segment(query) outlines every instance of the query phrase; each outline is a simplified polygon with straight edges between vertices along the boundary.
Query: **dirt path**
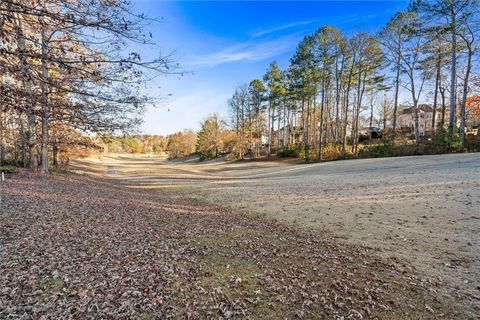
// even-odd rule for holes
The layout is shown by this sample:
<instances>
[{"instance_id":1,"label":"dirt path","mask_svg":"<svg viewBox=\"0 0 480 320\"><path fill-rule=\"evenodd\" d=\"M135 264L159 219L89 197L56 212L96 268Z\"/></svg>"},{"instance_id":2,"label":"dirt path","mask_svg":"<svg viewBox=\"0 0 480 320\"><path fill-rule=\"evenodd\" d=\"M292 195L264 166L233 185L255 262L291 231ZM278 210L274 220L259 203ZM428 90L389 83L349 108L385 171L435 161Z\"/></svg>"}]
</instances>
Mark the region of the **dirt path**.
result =
<instances>
[{"instance_id":1,"label":"dirt path","mask_svg":"<svg viewBox=\"0 0 480 320\"><path fill-rule=\"evenodd\" d=\"M304 165L293 165L264 162L245 162L227 163L220 161L199 163L192 159L184 161L173 161L143 156L108 156L101 159L89 159L77 162L77 167L104 175L106 166L114 166L116 177L136 187L171 190L172 197L182 198L187 195L214 204L230 207L257 215L262 215L290 223L302 228L317 229L348 242L378 248L383 256L396 257L409 262L430 281L445 283L442 295L454 297L461 297L469 309L480 312L480 154L449 155L343 161Z\"/></svg>"}]
</instances>

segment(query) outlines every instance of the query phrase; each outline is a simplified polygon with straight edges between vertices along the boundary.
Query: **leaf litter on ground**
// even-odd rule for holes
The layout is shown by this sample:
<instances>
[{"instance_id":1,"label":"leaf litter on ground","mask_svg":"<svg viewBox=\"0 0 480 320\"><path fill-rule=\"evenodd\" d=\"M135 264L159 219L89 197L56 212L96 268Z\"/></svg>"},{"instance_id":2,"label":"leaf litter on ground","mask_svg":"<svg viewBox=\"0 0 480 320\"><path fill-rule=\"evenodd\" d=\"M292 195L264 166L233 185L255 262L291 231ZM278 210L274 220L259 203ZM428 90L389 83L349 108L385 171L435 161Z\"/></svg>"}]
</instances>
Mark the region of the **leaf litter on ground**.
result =
<instances>
[{"instance_id":1,"label":"leaf litter on ground","mask_svg":"<svg viewBox=\"0 0 480 320\"><path fill-rule=\"evenodd\" d=\"M43 176L22 172L6 182L2 190L0 237L0 319L23 319L166 319L242 318L251 319L366 319L413 319L461 318L462 312L437 298L430 282L420 278L411 267L376 255L371 248L344 244L326 234L301 230L276 222L206 205L195 199L174 199L163 191L130 187L116 181L94 179L83 176L54 174Z\"/></svg>"}]
</instances>

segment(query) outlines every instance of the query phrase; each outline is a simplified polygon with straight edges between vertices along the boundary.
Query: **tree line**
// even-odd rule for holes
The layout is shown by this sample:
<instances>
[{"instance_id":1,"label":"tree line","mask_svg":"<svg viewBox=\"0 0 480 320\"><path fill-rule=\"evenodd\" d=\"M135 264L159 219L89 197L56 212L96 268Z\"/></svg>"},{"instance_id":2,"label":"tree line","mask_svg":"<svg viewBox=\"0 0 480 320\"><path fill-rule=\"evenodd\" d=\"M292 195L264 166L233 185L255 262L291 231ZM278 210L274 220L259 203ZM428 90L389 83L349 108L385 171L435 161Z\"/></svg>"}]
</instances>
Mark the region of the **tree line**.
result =
<instances>
[{"instance_id":1,"label":"tree line","mask_svg":"<svg viewBox=\"0 0 480 320\"><path fill-rule=\"evenodd\" d=\"M433 141L441 146L443 150L461 150L466 146L465 127L469 99L478 89L478 36L480 32L479 5L477 0L454 1L450 0L420 1L411 1L406 11L396 13L385 26L375 34L359 33L346 37L338 28L327 26L319 28L315 33L305 36L298 45L288 67L282 71L276 61L272 62L262 79L256 79L237 88L228 102L231 118L231 125L236 134L236 148L238 157L242 158L247 154L252 157L269 156L274 152L299 155L308 159L340 158L359 155L364 128L381 127L383 137L391 142L392 146L404 144L398 122L399 109L402 103L401 97L405 97L413 112L414 125L413 132L414 148ZM419 109L427 102L433 108L431 141L427 143L421 135Z\"/></svg>"},{"instance_id":2,"label":"tree line","mask_svg":"<svg viewBox=\"0 0 480 320\"><path fill-rule=\"evenodd\" d=\"M443 151L464 149L470 143L465 135L468 116L478 116L478 90L480 86L478 63L478 35L480 31L478 0L456 1L452 0L412 1L405 11L396 13L376 34L359 33L347 37L337 28L325 25L299 43L288 67L283 70L273 61L263 77L237 88L229 100L230 120L228 124L214 115L206 119L198 133L188 130L160 138L131 137L117 134L128 132L139 124L144 107L154 100L141 92L149 80L159 75L179 72L170 54L160 55L154 59L145 59L137 51L145 47L157 49L146 26L154 20L133 11L128 0L3 0L0 5L0 164L13 162L35 170L48 171L50 165L57 166L60 152L74 146L122 152L168 152L173 158L197 152L205 159L228 153L237 158L269 156L273 154L300 156L306 159L328 159L358 156L367 149L362 141L365 137L365 128L380 127L383 140L378 146L392 148L410 146L416 149L435 142ZM406 96L412 111L414 122L411 145L397 121ZM427 102L432 106L431 133L428 142L421 134L420 111ZM96 133L102 138L92 138Z\"/></svg>"},{"instance_id":3,"label":"tree line","mask_svg":"<svg viewBox=\"0 0 480 320\"><path fill-rule=\"evenodd\" d=\"M74 142L75 130L89 134L122 132L131 130L140 121L142 112L146 105L153 102L152 98L141 93L146 83L155 76L176 72L176 66L170 54L158 54L158 58L146 59L130 48L152 48L160 52L146 28L153 20L142 14L135 13L128 0L1 0L0 6L0 163L15 162L36 171L48 172L49 162L58 163L58 150Z\"/></svg>"},{"instance_id":4,"label":"tree line","mask_svg":"<svg viewBox=\"0 0 480 320\"><path fill-rule=\"evenodd\" d=\"M220 119L217 114L213 114L202 121L200 130L196 131L188 129L164 136L160 135L126 135L122 136L114 135L107 135L89 138L87 143L76 143L82 146L83 154L88 156L93 153L137 153L163 155L172 158L186 157L194 154L198 154L201 160L211 159L222 155L235 154L236 136L235 132L228 127L226 121ZM75 153L70 149L68 153L75 157Z\"/></svg>"}]
</instances>

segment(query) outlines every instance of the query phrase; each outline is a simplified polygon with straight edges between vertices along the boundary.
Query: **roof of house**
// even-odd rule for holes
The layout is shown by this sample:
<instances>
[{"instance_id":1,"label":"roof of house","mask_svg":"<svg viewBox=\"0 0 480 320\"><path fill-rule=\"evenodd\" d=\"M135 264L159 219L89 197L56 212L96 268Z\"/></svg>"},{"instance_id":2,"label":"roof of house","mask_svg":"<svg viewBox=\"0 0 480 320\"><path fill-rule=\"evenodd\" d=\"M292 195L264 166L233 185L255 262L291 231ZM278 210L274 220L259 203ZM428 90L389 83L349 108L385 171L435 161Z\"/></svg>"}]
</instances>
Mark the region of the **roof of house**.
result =
<instances>
[{"instance_id":1,"label":"roof of house","mask_svg":"<svg viewBox=\"0 0 480 320\"><path fill-rule=\"evenodd\" d=\"M399 114L412 114L414 110L414 107L412 106L408 106L402 105L404 106L399 106ZM432 105L428 104L420 104L418 105L418 109L419 111L428 112L433 112L433 108Z\"/></svg>"}]
</instances>

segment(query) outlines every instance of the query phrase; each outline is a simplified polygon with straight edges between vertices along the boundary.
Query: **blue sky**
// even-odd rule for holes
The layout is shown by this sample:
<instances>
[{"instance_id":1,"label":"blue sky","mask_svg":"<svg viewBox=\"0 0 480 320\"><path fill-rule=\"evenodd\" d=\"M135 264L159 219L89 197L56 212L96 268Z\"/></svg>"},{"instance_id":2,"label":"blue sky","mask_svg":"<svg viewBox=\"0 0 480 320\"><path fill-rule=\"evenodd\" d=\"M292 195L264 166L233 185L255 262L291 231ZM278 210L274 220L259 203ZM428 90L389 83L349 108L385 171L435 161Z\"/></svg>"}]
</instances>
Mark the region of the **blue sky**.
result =
<instances>
[{"instance_id":1,"label":"blue sky","mask_svg":"<svg viewBox=\"0 0 480 320\"><path fill-rule=\"evenodd\" d=\"M162 23L154 23L149 27L164 53L175 51L176 58L184 70L191 72L182 77L170 76L156 80L151 83L149 90L152 95L159 97L169 96L165 101L147 110L141 131L151 134L168 134L187 128L198 129L201 120L215 112L226 118L228 114L227 100L236 87L257 78L261 79L271 61L277 60L282 68L286 68L298 42L306 35L327 24L339 27L346 36L362 31L374 33L385 24L395 12L405 9L409 1L313 1L301 2L219 1L215 2L199 1L179 1L137 0L133 2L136 11L144 12L151 17L163 18ZM157 52L146 52L145 55L153 55Z\"/></svg>"}]
</instances>

